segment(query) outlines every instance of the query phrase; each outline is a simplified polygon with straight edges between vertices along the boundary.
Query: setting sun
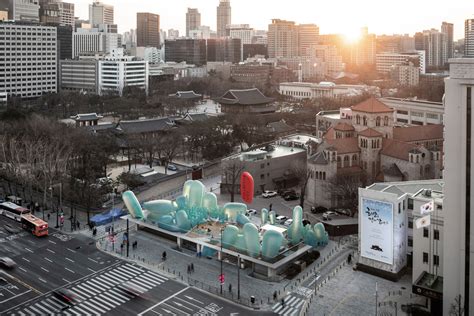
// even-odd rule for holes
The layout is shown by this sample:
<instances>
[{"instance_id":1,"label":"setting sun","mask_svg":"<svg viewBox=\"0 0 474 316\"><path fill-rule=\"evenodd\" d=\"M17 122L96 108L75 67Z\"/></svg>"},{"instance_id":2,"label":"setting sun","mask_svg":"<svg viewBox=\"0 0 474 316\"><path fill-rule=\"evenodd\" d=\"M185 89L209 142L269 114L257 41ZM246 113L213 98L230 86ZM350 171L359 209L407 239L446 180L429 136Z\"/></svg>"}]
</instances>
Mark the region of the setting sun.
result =
<instances>
[{"instance_id":1,"label":"setting sun","mask_svg":"<svg viewBox=\"0 0 474 316\"><path fill-rule=\"evenodd\" d=\"M362 33L361 29L354 27L350 28L348 28L344 33L344 38L347 43L350 44L357 42L358 42L361 37Z\"/></svg>"}]
</instances>

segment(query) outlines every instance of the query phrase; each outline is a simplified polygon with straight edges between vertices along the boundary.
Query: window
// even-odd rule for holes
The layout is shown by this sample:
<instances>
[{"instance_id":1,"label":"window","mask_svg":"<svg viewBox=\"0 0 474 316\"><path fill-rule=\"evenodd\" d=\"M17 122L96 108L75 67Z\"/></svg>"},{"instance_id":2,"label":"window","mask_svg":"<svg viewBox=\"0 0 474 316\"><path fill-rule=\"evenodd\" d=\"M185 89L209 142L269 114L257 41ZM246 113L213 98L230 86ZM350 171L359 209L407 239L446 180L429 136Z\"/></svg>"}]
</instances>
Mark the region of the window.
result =
<instances>
[{"instance_id":1,"label":"window","mask_svg":"<svg viewBox=\"0 0 474 316\"><path fill-rule=\"evenodd\" d=\"M414 221L410 220L408 222L408 228L412 228L411 229L413 228L413 222Z\"/></svg>"},{"instance_id":2,"label":"window","mask_svg":"<svg viewBox=\"0 0 474 316\"><path fill-rule=\"evenodd\" d=\"M428 238L429 236L429 232L427 228L423 228L423 237L424 237Z\"/></svg>"},{"instance_id":3,"label":"window","mask_svg":"<svg viewBox=\"0 0 474 316\"><path fill-rule=\"evenodd\" d=\"M367 126L368 122L368 120L366 116L364 116L363 119L363 125L366 126Z\"/></svg>"},{"instance_id":4,"label":"window","mask_svg":"<svg viewBox=\"0 0 474 316\"><path fill-rule=\"evenodd\" d=\"M389 124L389 118L390 117L386 116L384 118L384 126L388 126Z\"/></svg>"},{"instance_id":5,"label":"window","mask_svg":"<svg viewBox=\"0 0 474 316\"><path fill-rule=\"evenodd\" d=\"M360 124L360 115L356 115L356 124Z\"/></svg>"},{"instance_id":6,"label":"window","mask_svg":"<svg viewBox=\"0 0 474 316\"><path fill-rule=\"evenodd\" d=\"M381 126L381 118L380 117L376 117L376 126Z\"/></svg>"},{"instance_id":7,"label":"window","mask_svg":"<svg viewBox=\"0 0 474 316\"><path fill-rule=\"evenodd\" d=\"M438 266L439 266L439 256L437 255L433 255L433 265Z\"/></svg>"},{"instance_id":8,"label":"window","mask_svg":"<svg viewBox=\"0 0 474 316\"><path fill-rule=\"evenodd\" d=\"M408 238L408 247L413 247L413 239L412 238Z\"/></svg>"},{"instance_id":9,"label":"window","mask_svg":"<svg viewBox=\"0 0 474 316\"><path fill-rule=\"evenodd\" d=\"M423 263L428 263L428 257L429 259L428 254L429 253L423 252L423 253Z\"/></svg>"},{"instance_id":10,"label":"window","mask_svg":"<svg viewBox=\"0 0 474 316\"><path fill-rule=\"evenodd\" d=\"M265 164L263 163L259 166L263 169L265 166Z\"/></svg>"},{"instance_id":11,"label":"window","mask_svg":"<svg viewBox=\"0 0 474 316\"><path fill-rule=\"evenodd\" d=\"M410 199L409 197L408 202L408 210L413 210L413 199Z\"/></svg>"},{"instance_id":12,"label":"window","mask_svg":"<svg viewBox=\"0 0 474 316\"><path fill-rule=\"evenodd\" d=\"M262 173L260 176L260 179L264 179L265 177L264 173L263 175Z\"/></svg>"},{"instance_id":13,"label":"window","mask_svg":"<svg viewBox=\"0 0 474 316\"><path fill-rule=\"evenodd\" d=\"M435 240L439 240L439 230L435 229L434 232L434 238Z\"/></svg>"}]
</instances>

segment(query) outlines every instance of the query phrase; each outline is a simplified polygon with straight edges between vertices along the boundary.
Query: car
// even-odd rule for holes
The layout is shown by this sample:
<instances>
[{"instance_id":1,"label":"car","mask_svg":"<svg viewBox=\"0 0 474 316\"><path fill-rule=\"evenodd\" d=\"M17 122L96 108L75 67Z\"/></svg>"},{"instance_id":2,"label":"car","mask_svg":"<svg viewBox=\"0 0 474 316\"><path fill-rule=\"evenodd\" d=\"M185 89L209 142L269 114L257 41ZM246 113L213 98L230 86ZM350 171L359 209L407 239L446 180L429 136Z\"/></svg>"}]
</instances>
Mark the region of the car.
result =
<instances>
[{"instance_id":1,"label":"car","mask_svg":"<svg viewBox=\"0 0 474 316\"><path fill-rule=\"evenodd\" d=\"M293 223L293 219L289 219L287 220L282 224L285 226L289 226Z\"/></svg>"},{"instance_id":2,"label":"car","mask_svg":"<svg viewBox=\"0 0 474 316\"><path fill-rule=\"evenodd\" d=\"M316 206L318 207L311 207L311 212L314 214L319 213L323 213L329 210L325 207L321 206Z\"/></svg>"},{"instance_id":3,"label":"car","mask_svg":"<svg viewBox=\"0 0 474 316\"><path fill-rule=\"evenodd\" d=\"M325 221L329 221L333 219L328 214L324 213L322 217L322 219Z\"/></svg>"},{"instance_id":4,"label":"car","mask_svg":"<svg viewBox=\"0 0 474 316\"><path fill-rule=\"evenodd\" d=\"M167 169L171 171L176 171L179 169L173 164L168 164Z\"/></svg>"},{"instance_id":5,"label":"car","mask_svg":"<svg viewBox=\"0 0 474 316\"><path fill-rule=\"evenodd\" d=\"M257 215L257 210L253 209L249 209L248 211L247 209L246 215L248 216L253 215Z\"/></svg>"},{"instance_id":6,"label":"car","mask_svg":"<svg viewBox=\"0 0 474 316\"><path fill-rule=\"evenodd\" d=\"M52 292L54 296L63 302L69 305L75 305L79 301L77 296L71 291L65 288L61 288Z\"/></svg>"},{"instance_id":7,"label":"car","mask_svg":"<svg viewBox=\"0 0 474 316\"><path fill-rule=\"evenodd\" d=\"M16 234L22 231L21 230L21 229L10 224L5 224L4 227L4 229L8 232L12 234Z\"/></svg>"},{"instance_id":8,"label":"car","mask_svg":"<svg viewBox=\"0 0 474 316\"><path fill-rule=\"evenodd\" d=\"M311 222L309 220L305 219L304 218L302 222L303 226L310 225L311 225Z\"/></svg>"},{"instance_id":9,"label":"car","mask_svg":"<svg viewBox=\"0 0 474 316\"><path fill-rule=\"evenodd\" d=\"M295 200L299 199L299 196L295 193L292 193L285 195L284 198L285 201Z\"/></svg>"},{"instance_id":10,"label":"car","mask_svg":"<svg viewBox=\"0 0 474 316\"><path fill-rule=\"evenodd\" d=\"M275 191L271 191L267 190L263 192L262 195L263 198L268 198L277 196L279 194Z\"/></svg>"},{"instance_id":11,"label":"car","mask_svg":"<svg viewBox=\"0 0 474 316\"><path fill-rule=\"evenodd\" d=\"M145 298L145 296L144 291L137 286L129 282L126 282L124 283L118 287L120 290L130 296L135 297L141 297Z\"/></svg>"},{"instance_id":12,"label":"car","mask_svg":"<svg viewBox=\"0 0 474 316\"><path fill-rule=\"evenodd\" d=\"M281 190L280 189L279 194L283 197L289 194L296 194L295 190L291 189L289 190Z\"/></svg>"},{"instance_id":13,"label":"car","mask_svg":"<svg viewBox=\"0 0 474 316\"><path fill-rule=\"evenodd\" d=\"M334 211L338 214L349 216L351 216L351 210L349 209L337 209Z\"/></svg>"},{"instance_id":14,"label":"car","mask_svg":"<svg viewBox=\"0 0 474 316\"><path fill-rule=\"evenodd\" d=\"M283 223L289 219L285 216L279 215L277 216L276 217L276 223L282 224Z\"/></svg>"},{"instance_id":15,"label":"car","mask_svg":"<svg viewBox=\"0 0 474 316\"><path fill-rule=\"evenodd\" d=\"M3 268L13 269L16 265L15 261L8 257L0 257L0 266L5 267Z\"/></svg>"}]
</instances>

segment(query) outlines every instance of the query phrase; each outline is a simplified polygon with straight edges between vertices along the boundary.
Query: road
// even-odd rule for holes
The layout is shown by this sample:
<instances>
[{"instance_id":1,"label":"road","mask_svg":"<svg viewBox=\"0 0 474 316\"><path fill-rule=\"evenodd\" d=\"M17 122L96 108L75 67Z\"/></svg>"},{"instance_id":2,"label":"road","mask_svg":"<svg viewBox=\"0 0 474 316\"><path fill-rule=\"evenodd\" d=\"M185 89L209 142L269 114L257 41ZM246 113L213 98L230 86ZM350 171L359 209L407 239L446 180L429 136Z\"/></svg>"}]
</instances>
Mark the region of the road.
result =
<instances>
[{"instance_id":1,"label":"road","mask_svg":"<svg viewBox=\"0 0 474 316\"><path fill-rule=\"evenodd\" d=\"M136 264L121 260L102 252L97 249L93 240L83 235L67 235L50 228L50 237L38 238L24 231L14 234L7 233L4 229L0 229L0 254L9 256L18 263L14 270L0 270L0 275L9 283L0 288L0 315L43 315L47 314L74 315L132 315L141 314L184 315L189 314L208 315L214 311L218 315L228 315L235 312L244 315L260 314L182 284ZM77 295L78 303L71 307L54 297L52 292L60 288L67 288ZM124 292L119 288L122 283L132 284L142 293L141 297L135 297ZM4 227L5 223L20 225L0 215L0 227Z\"/></svg>"}]
</instances>

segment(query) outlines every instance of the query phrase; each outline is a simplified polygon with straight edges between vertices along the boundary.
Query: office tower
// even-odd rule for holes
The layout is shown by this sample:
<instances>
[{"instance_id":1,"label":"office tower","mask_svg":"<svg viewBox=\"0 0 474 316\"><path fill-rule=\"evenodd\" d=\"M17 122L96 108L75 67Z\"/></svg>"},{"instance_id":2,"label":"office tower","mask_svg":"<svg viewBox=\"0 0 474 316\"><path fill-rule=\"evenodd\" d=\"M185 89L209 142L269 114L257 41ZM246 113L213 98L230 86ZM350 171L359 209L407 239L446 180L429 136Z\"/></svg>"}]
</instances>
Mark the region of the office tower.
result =
<instances>
[{"instance_id":1,"label":"office tower","mask_svg":"<svg viewBox=\"0 0 474 316\"><path fill-rule=\"evenodd\" d=\"M269 24L268 29L268 53L270 58L287 57L293 57L298 56L298 28L293 21L288 21L277 19L273 19L271 24Z\"/></svg>"},{"instance_id":2,"label":"office tower","mask_svg":"<svg viewBox=\"0 0 474 316\"><path fill-rule=\"evenodd\" d=\"M190 37L190 31L198 29L201 25L201 15L198 10L197 8L188 8L188 10L186 14L186 37Z\"/></svg>"},{"instance_id":3,"label":"office tower","mask_svg":"<svg viewBox=\"0 0 474 316\"><path fill-rule=\"evenodd\" d=\"M442 22L441 31L444 35L444 39L445 43L443 48L444 52L443 60L445 61L445 64L447 64L449 58L453 58L454 54L453 32L453 24L451 23L446 22Z\"/></svg>"},{"instance_id":4,"label":"office tower","mask_svg":"<svg viewBox=\"0 0 474 316\"><path fill-rule=\"evenodd\" d=\"M121 36L116 33L107 32L107 29L91 28L93 29L78 29L73 33L72 50L73 58L76 58L80 56L95 55L104 55L110 53L121 45Z\"/></svg>"},{"instance_id":5,"label":"office tower","mask_svg":"<svg viewBox=\"0 0 474 316\"><path fill-rule=\"evenodd\" d=\"M0 8L0 21L4 21L8 20L8 12L6 9L5 11Z\"/></svg>"},{"instance_id":6,"label":"office tower","mask_svg":"<svg viewBox=\"0 0 474 316\"><path fill-rule=\"evenodd\" d=\"M217 37L223 37L227 36L226 29L227 25L231 25L231 9L230 0L220 0L219 6L217 8Z\"/></svg>"},{"instance_id":7,"label":"office tower","mask_svg":"<svg viewBox=\"0 0 474 316\"><path fill-rule=\"evenodd\" d=\"M374 65L376 60L376 38L375 34L369 34L367 29L369 28L365 27L361 29L361 35L357 43L353 44L350 49L350 64L357 66L370 65Z\"/></svg>"},{"instance_id":8,"label":"office tower","mask_svg":"<svg viewBox=\"0 0 474 316\"><path fill-rule=\"evenodd\" d=\"M64 26L68 25L74 28L75 24L75 20L74 16L75 12L75 8L73 3L67 3L60 0L40 0L40 4L39 15L41 23L44 23L50 25L60 25Z\"/></svg>"},{"instance_id":9,"label":"office tower","mask_svg":"<svg viewBox=\"0 0 474 316\"><path fill-rule=\"evenodd\" d=\"M137 13L137 47L153 47L160 48L160 19L159 15L150 13Z\"/></svg>"},{"instance_id":10,"label":"office tower","mask_svg":"<svg viewBox=\"0 0 474 316\"><path fill-rule=\"evenodd\" d=\"M89 5L89 23L94 26L101 24L107 24L111 25L114 24L114 7L111 5L105 4L99 1L94 1L93 4Z\"/></svg>"},{"instance_id":11,"label":"office tower","mask_svg":"<svg viewBox=\"0 0 474 316\"><path fill-rule=\"evenodd\" d=\"M469 57L474 57L474 19L469 19L465 20L465 30L464 49L464 56Z\"/></svg>"},{"instance_id":12,"label":"office tower","mask_svg":"<svg viewBox=\"0 0 474 316\"><path fill-rule=\"evenodd\" d=\"M180 62L184 61L189 64L193 64L199 66L206 64L206 40L198 39L178 39L174 40L165 40L165 61Z\"/></svg>"},{"instance_id":13,"label":"office tower","mask_svg":"<svg viewBox=\"0 0 474 316\"><path fill-rule=\"evenodd\" d=\"M23 25L11 23L0 23L0 34L15 34L15 36L6 36L0 43L2 51L12 52L5 54L0 54L0 63L2 67L0 79L0 92L4 92L11 96L17 96L25 99L36 98L44 94L57 92L57 32L56 27L33 25Z\"/></svg>"},{"instance_id":14,"label":"office tower","mask_svg":"<svg viewBox=\"0 0 474 316\"><path fill-rule=\"evenodd\" d=\"M211 34L212 32L209 26L200 25L197 29L190 30L189 35L188 37L194 39L209 39L211 38Z\"/></svg>"},{"instance_id":15,"label":"office tower","mask_svg":"<svg viewBox=\"0 0 474 316\"><path fill-rule=\"evenodd\" d=\"M298 32L299 40L298 38L299 47L298 51L300 56L310 56L311 52L310 47L318 44L319 28L316 24L299 24L298 27Z\"/></svg>"},{"instance_id":16,"label":"office tower","mask_svg":"<svg viewBox=\"0 0 474 316\"><path fill-rule=\"evenodd\" d=\"M35 22L39 22L39 0L0 0L0 10L8 11L8 20L23 21Z\"/></svg>"},{"instance_id":17,"label":"office tower","mask_svg":"<svg viewBox=\"0 0 474 316\"><path fill-rule=\"evenodd\" d=\"M450 77L445 80L445 96L444 100L445 110L444 122L445 126L445 139L443 151L445 153L443 177L445 181L444 191L445 197L443 208L445 213L444 246L443 315L452 315L452 304L457 305L455 300L460 298L460 307L464 309L463 315L472 315L474 311L474 255L473 251L474 245L474 153L474 59L470 58L450 59L449 66Z\"/></svg>"},{"instance_id":18,"label":"office tower","mask_svg":"<svg viewBox=\"0 0 474 316\"><path fill-rule=\"evenodd\" d=\"M242 58L242 47L241 40L237 38L222 38L218 39L211 39L207 40L207 62L230 62L235 64L240 62Z\"/></svg>"},{"instance_id":19,"label":"office tower","mask_svg":"<svg viewBox=\"0 0 474 316\"><path fill-rule=\"evenodd\" d=\"M175 39L179 38L179 30L171 29L168 30L167 39Z\"/></svg>"},{"instance_id":20,"label":"office tower","mask_svg":"<svg viewBox=\"0 0 474 316\"><path fill-rule=\"evenodd\" d=\"M227 25L226 30L227 28L226 33L232 38L236 38L241 39L242 44L252 44L252 38L254 37L255 33L254 29L252 28L247 24L230 24L232 25Z\"/></svg>"}]
</instances>

